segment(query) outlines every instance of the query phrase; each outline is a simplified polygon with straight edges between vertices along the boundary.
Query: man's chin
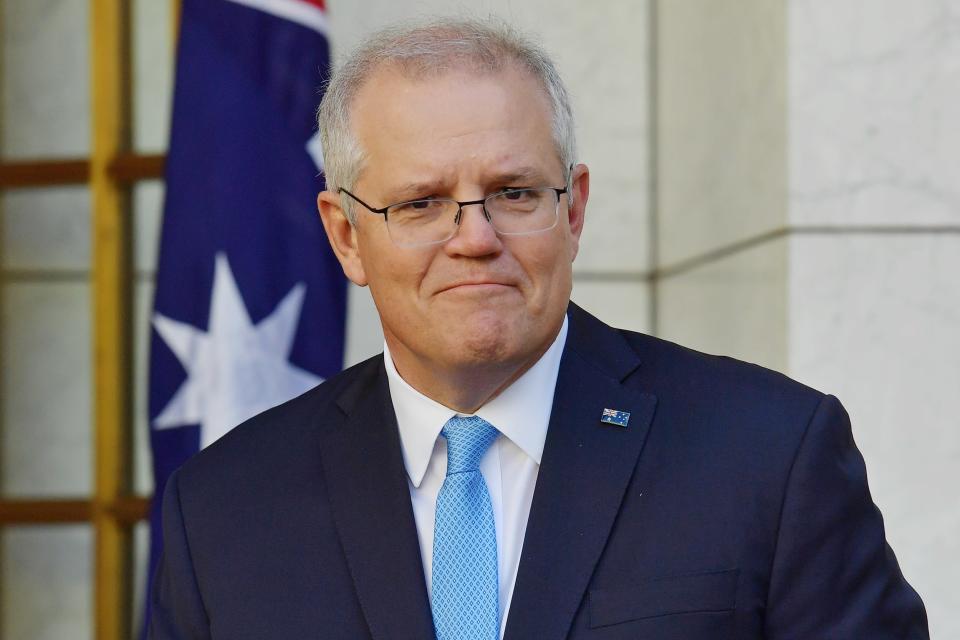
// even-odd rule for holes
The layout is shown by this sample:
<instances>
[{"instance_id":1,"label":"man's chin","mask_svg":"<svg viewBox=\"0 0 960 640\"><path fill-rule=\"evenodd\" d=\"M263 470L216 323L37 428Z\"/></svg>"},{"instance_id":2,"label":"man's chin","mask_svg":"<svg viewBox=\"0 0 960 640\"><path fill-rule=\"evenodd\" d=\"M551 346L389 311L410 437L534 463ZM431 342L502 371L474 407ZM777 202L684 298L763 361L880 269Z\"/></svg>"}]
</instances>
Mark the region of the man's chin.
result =
<instances>
[{"instance_id":1,"label":"man's chin","mask_svg":"<svg viewBox=\"0 0 960 640\"><path fill-rule=\"evenodd\" d=\"M512 369L523 365L526 361L540 353L539 345L533 344L533 338L520 328L512 326L499 317L498 322L487 323L470 331L469 326L464 326L459 343L451 346L456 350L455 360L465 367L474 367L485 370L500 368Z\"/></svg>"}]
</instances>

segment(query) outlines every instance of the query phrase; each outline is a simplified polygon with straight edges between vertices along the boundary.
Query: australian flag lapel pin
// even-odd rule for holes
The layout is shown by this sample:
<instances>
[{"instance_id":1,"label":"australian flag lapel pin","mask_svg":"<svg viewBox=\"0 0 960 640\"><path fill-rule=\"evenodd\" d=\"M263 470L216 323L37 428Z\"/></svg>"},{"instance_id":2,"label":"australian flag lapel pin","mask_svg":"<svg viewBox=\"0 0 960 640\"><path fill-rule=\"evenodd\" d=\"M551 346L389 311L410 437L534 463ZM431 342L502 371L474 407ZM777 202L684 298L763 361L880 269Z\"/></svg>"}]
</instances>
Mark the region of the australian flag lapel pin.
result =
<instances>
[{"instance_id":1,"label":"australian flag lapel pin","mask_svg":"<svg viewBox=\"0 0 960 640\"><path fill-rule=\"evenodd\" d=\"M629 421L630 413L613 409L605 408L601 416L600 421L604 423L622 427L627 427Z\"/></svg>"}]
</instances>

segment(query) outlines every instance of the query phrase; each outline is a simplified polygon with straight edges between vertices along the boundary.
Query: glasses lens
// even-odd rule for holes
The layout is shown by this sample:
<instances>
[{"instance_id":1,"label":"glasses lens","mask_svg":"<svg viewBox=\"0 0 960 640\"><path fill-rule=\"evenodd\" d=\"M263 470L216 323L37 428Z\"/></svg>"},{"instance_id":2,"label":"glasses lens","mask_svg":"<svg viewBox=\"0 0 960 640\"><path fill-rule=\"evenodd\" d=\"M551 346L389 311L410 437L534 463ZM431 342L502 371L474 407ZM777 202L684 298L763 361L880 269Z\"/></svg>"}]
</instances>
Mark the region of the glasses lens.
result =
<instances>
[{"instance_id":1,"label":"glasses lens","mask_svg":"<svg viewBox=\"0 0 960 640\"><path fill-rule=\"evenodd\" d=\"M459 206L455 201L444 199L431 199L402 203L388 208L386 214L388 231L394 243L403 246L412 246L442 242L453 236L456 231L456 214Z\"/></svg>"},{"instance_id":2,"label":"glasses lens","mask_svg":"<svg viewBox=\"0 0 960 640\"><path fill-rule=\"evenodd\" d=\"M551 188L509 190L489 196L484 203L495 229L502 234L523 234L547 230L552 228L557 224L559 195Z\"/></svg>"}]
</instances>

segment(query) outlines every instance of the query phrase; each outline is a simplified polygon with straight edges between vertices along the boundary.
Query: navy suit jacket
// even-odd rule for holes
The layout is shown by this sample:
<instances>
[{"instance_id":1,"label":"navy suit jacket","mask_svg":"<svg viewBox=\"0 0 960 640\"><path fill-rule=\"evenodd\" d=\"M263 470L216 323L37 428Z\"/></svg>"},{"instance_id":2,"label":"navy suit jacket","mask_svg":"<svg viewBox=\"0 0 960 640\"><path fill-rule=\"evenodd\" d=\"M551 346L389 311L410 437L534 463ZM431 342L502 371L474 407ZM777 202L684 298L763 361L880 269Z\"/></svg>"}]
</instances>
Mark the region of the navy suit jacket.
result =
<instances>
[{"instance_id":1,"label":"navy suit jacket","mask_svg":"<svg viewBox=\"0 0 960 640\"><path fill-rule=\"evenodd\" d=\"M882 519L869 494L863 461L852 439L848 418L838 401L758 366L694 352L642 334L612 329L571 304L570 327L506 629L507 640L582 638L703 639L900 639L929 637L922 601L904 579L885 539ZM432 623L405 469L381 355L349 369L302 396L246 422L186 463L168 482L163 505L165 552L154 586L151 639L433 638ZM630 413L628 427L600 423L605 407Z\"/></svg>"}]
</instances>

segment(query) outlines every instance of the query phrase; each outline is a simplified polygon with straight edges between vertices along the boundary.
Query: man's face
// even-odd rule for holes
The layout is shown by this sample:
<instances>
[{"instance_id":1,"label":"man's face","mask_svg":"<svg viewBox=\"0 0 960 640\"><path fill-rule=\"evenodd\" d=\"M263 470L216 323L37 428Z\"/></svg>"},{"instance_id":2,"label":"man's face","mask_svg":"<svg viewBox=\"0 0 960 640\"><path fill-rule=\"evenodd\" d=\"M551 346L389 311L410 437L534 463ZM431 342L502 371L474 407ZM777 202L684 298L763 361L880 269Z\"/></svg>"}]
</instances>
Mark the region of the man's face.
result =
<instances>
[{"instance_id":1,"label":"man's face","mask_svg":"<svg viewBox=\"0 0 960 640\"><path fill-rule=\"evenodd\" d=\"M338 251L346 273L355 283L369 286L381 319L384 334L401 375L406 365L439 373L468 370L472 367L528 367L549 346L560 327L570 294L572 262L577 252L588 181L586 166L574 169L573 207L568 194L560 197L558 225L548 231L522 236L498 236L479 206L465 206L457 234L445 243L419 247L394 246L383 218L355 203L356 225L350 232L353 251ZM350 191L375 208L417 198L446 197L462 201L476 200L507 187L564 187L564 172L554 144L548 102L538 82L526 72L510 67L493 75L454 71L438 77L413 80L389 68L378 71L358 92L351 115L353 130L365 154L364 170Z\"/></svg>"}]
</instances>

